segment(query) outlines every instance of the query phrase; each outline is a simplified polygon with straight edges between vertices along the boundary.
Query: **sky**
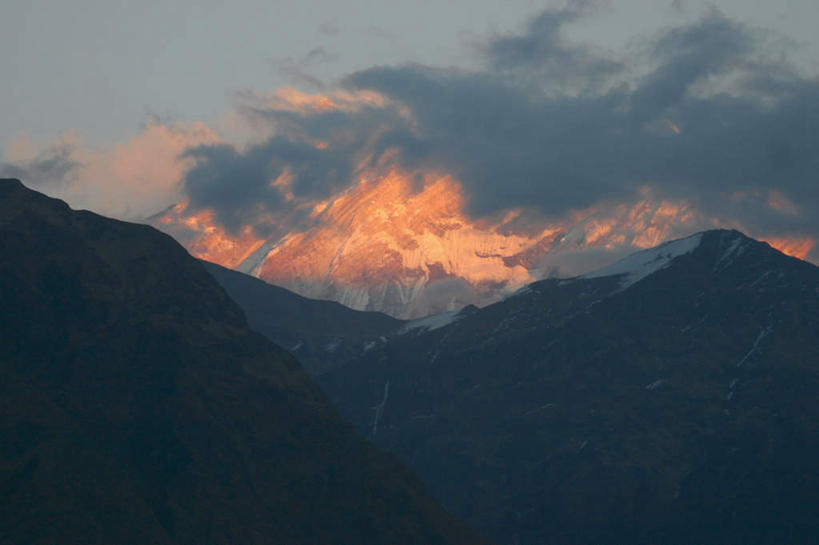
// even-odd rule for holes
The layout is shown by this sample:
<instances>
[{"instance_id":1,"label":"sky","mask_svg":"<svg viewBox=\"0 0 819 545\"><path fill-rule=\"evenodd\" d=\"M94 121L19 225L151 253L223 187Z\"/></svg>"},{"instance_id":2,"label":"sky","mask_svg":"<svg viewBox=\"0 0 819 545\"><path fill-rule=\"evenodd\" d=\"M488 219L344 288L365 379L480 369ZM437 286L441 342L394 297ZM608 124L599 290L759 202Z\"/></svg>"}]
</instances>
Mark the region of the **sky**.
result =
<instances>
[{"instance_id":1,"label":"sky","mask_svg":"<svg viewBox=\"0 0 819 545\"><path fill-rule=\"evenodd\" d=\"M323 199L350 186L364 162L393 161L408 169L443 170L457 177L469 197L468 213L478 218L523 205L551 218L604 201L629 202L649 185L660 197L691 200L710 217L729 218L755 231L816 238L819 221L819 79L818 2L807 0L772 2L674 0L670 1L438 2L345 1L135 2L80 0L71 3L6 0L0 7L0 49L4 85L0 87L2 171L78 205L123 218L144 218L185 197L196 207L212 209L228 230L257 221L260 211L272 214L297 202ZM269 182L290 175L290 198Z\"/></svg>"},{"instance_id":2,"label":"sky","mask_svg":"<svg viewBox=\"0 0 819 545\"><path fill-rule=\"evenodd\" d=\"M0 72L5 75L0 100L4 121L0 130L0 146L23 134L43 140L61 132L74 131L93 144L126 137L154 114L176 120L216 122L228 106L233 92L242 89L271 90L286 84L305 84L291 72L298 68L327 83L368 66L410 61L439 66L475 66L479 61L473 50L476 43L495 33L512 32L524 25L527 18L563 2L457 0L407 2L351 0L343 1L301 1L241 0L229 3L205 0L127 2L114 0L78 0L70 3L53 0L5 0L0 6ZM570 30L575 37L617 49L646 33L701 15L710 3L695 1L612 0L597 15ZM819 39L815 33L819 4L810 0L788 0L780 2L751 2L735 0L712 3L730 16L746 23L781 32L802 47L793 55L816 72L819 61Z\"/></svg>"}]
</instances>

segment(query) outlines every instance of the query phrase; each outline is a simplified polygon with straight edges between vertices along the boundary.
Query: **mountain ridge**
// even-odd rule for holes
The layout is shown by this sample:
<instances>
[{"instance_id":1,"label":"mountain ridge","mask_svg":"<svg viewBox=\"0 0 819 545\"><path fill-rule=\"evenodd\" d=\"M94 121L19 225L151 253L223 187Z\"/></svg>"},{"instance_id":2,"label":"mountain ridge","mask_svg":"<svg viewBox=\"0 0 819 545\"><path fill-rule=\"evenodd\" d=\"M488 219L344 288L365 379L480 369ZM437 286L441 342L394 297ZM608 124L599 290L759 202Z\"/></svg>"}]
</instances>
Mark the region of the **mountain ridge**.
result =
<instances>
[{"instance_id":1,"label":"mountain ridge","mask_svg":"<svg viewBox=\"0 0 819 545\"><path fill-rule=\"evenodd\" d=\"M444 505L500 543L810 543L817 529L819 497L819 368L819 267L783 254L736 231L714 230L701 233L699 244L666 260L666 250L648 250L648 255L661 256L658 269L623 288L630 269L612 275L536 281L518 294L434 330L396 337L363 357L317 378L322 388L360 431L416 469Z\"/></svg>"},{"instance_id":2,"label":"mountain ridge","mask_svg":"<svg viewBox=\"0 0 819 545\"><path fill-rule=\"evenodd\" d=\"M6 249L0 256L0 425L0 542L7 543L329 543L483 543L482 539L438 506L412 472L355 436L293 357L248 327L243 312L196 260L172 239L150 227L103 218L25 188L18 180L0 180L0 236Z\"/></svg>"},{"instance_id":3,"label":"mountain ridge","mask_svg":"<svg viewBox=\"0 0 819 545\"><path fill-rule=\"evenodd\" d=\"M292 352L312 375L319 374L340 365L378 344L387 336L399 330L405 322L379 312L354 310L335 301L309 299L279 286L275 286L255 277L202 260L206 269L242 308L251 327Z\"/></svg>"}]
</instances>

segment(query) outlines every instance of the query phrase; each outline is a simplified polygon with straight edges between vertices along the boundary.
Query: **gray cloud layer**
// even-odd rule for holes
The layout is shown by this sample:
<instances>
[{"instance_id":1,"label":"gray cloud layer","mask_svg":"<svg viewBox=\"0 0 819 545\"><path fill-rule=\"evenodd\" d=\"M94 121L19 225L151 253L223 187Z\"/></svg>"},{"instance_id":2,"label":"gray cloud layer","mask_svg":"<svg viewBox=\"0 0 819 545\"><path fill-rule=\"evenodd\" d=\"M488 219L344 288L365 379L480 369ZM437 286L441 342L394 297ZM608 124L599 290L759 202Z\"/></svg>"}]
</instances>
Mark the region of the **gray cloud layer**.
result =
<instances>
[{"instance_id":1,"label":"gray cloud layer","mask_svg":"<svg viewBox=\"0 0 819 545\"><path fill-rule=\"evenodd\" d=\"M489 70L523 82L537 82L550 86L569 88L578 84L586 88L593 88L604 82L606 77L619 72L624 68L620 62L597 55L589 46L568 44L561 33L563 27L595 12L598 3L589 1L578 1L563 10L546 10L529 22L525 34L497 37L488 43L485 50Z\"/></svg>"},{"instance_id":2,"label":"gray cloud layer","mask_svg":"<svg viewBox=\"0 0 819 545\"><path fill-rule=\"evenodd\" d=\"M648 40L646 48L623 59L613 59L586 46L565 43L560 28L593 11L593 5L583 2L579 7L547 11L531 21L523 35L497 37L486 45L486 68L478 72L413 65L376 67L349 75L343 83L348 89L376 91L390 100L385 107L368 106L359 110L299 113L275 108L247 107L246 114L272 123L276 136L242 153L228 146L201 148L189 152L198 162L185 181L193 205L212 208L229 228L248 222L247 214L261 205L270 211L286 204L269 182L287 167L294 175L294 193L303 199L326 196L352 182L355 169L364 155L376 160L388 149L398 149L398 159L407 167L434 166L455 174L465 186L471 214L480 216L510 207L530 206L555 215L604 200L631 200L646 183L665 196L692 199L718 218L727 215L771 231L796 230L813 235L819 225L819 81L799 74L784 61L770 61L761 35L713 10L695 24L670 29ZM783 213L767 206L768 192L774 189L800 206L801 214ZM327 149L317 149L311 142L318 139L328 143ZM401 106L411 113L401 116ZM634 66L642 71L634 78Z\"/></svg>"}]
</instances>

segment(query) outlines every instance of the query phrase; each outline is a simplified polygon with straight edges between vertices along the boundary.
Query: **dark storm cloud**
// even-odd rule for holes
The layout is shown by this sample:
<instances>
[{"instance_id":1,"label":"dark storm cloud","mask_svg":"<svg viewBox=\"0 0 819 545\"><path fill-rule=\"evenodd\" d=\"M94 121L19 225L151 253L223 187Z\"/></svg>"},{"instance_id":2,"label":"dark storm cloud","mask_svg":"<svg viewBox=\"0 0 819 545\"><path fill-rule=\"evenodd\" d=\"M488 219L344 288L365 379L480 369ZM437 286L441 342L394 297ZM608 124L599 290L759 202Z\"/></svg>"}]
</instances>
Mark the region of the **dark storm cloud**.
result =
<instances>
[{"instance_id":1,"label":"dark storm cloud","mask_svg":"<svg viewBox=\"0 0 819 545\"><path fill-rule=\"evenodd\" d=\"M346 81L352 88L375 90L409 107L419 123L412 150L428 150L427 154L405 153L406 160L440 162L453 169L466 186L472 212L479 215L507 207L533 205L548 213L558 213L605 199L629 200L640 186L650 183L668 196L699 199L720 214L729 205L717 205L715 199L738 192L758 191L764 201L767 190L777 189L803 205L803 215L782 217L769 210L754 217L760 219L773 215L782 223L817 222L819 155L819 88L816 80L804 78L786 66L777 66L758 59L759 41L754 33L715 11L693 25L669 30L654 40L646 60L652 68L632 85L618 84L613 70L609 89L596 93L532 95L530 87L517 85L499 72L465 73L414 66L372 68L350 76ZM560 25L576 16L576 12L548 12L533 23L520 43L505 37L489 46L525 67L540 58L554 59L594 54L574 48L568 50L553 38ZM725 76L733 76L730 92L709 91L708 86ZM596 58L587 58L579 66L598 66ZM545 35L539 42L532 35L539 31Z\"/></svg>"},{"instance_id":2,"label":"dark storm cloud","mask_svg":"<svg viewBox=\"0 0 819 545\"><path fill-rule=\"evenodd\" d=\"M564 26L589 15L597 10L598 2L578 1L563 9L545 11L530 21L524 34L498 37L487 44L486 53L490 70L497 72L505 72L508 77L527 80L538 79L551 86L558 85L563 88L578 82L584 87L597 85L606 77L623 69L619 62L599 56L590 47L567 43L561 32Z\"/></svg>"},{"instance_id":3,"label":"dark storm cloud","mask_svg":"<svg viewBox=\"0 0 819 545\"><path fill-rule=\"evenodd\" d=\"M611 164L618 150L606 150L607 145L623 145L615 133L625 125L616 107L624 100L619 96L590 99L563 97L546 100L534 99L521 89L506 85L502 79L487 74L459 74L414 66L397 68L377 68L356 74L347 81L353 86L377 91L407 105L414 114L419 126L417 133L404 133L406 140L390 142L401 147L403 159L413 166L429 163L452 172L463 182L470 197L471 212L480 215L522 204L541 206L546 213L556 213L597 200L602 194L619 191L618 180L601 174L615 171L616 165ZM605 154L592 159L588 154L604 149Z\"/></svg>"},{"instance_id":4,"label":"dark storm cloud","mask_svg":"<svg viewBox=\"0 0 819 545\"><path fill-rule=\"evenodd\" d=\"M234 232L243 225L254 223L255 216L279 209L285 202L282 189L271 184L287 172L292 176L293 181L290 189L295 197L323 198L347 184L351 176L351 163L348 155L344 152L323 150L306 144L275 136L261 145L255 146L243 153L228 145L203 146L189 150L184 156L195 159L195 165L186 175L185 186L191 205L195 208L208 208L216 211L218 220L230 231Z\"/></svg>"},{"instance_id":5,"label":"dark storm cloud","mask_svg":"<svg viewBox=\"0 0 819 545\"><path fill-rule=\"evenodd\" d=\"M752 53L754 48L754 37L741 26L714 11L708 18L690 26L670 30L659 38L653 46L651 59L659 65L639 82L639 86L631 95L631 108L637 121L650 120L669 108L681 102L688 94L693 85L709 77L724 73L738 65Z\"/></svg>"},{"instance_id":6,"label":"dark storm cloud","mask_svg":"<svg viewBox=\"0 0 819 545\"><path fill-rule=\"evenodd\" d=\"M406 133L410 130L398 112L390 108L364 107L351 111L333 109L321 111L302 111L288 107L272 107L248 94L239 95L238 109L245 116L264 126L274 127L275 135L264 142L241 151L230 145L201 146L188 151L185 155L195 160L195 166L186 173L184 184L193 209L207 208L215 212L219 221L232 231L244 225L253 224L255 215L284 210L294 204L285 199L285 189L271 183L286 172L293 179L288 188L292 192L295 203L327 198L352 183L357 166L368 156L371 163L376 163L383 153L398 143L409 151L416 145ZM326 143L325 147L316 146L318 142ZM426 155L415 150L414 155Z\"/></svg>"},{"instance_id":7,"label":"dark storm cloud","mask_svg":"<svg viewBox=\"0 0 819 545\"><path fill-rule=\"evenodd\" d=\"M717 217L728 215L775 229L817 230L819 204L819 84L782 62L769 61L760 35L713 10L696 23L659 33L637 54L615 61L587 47L565 42L560 28L594 11L594 4L582 3L568 9L547 11L531 21L522 35L497 37L486 46L487 69L469 72L414 65L368 68L344 79L347 89L376 91L389 100L384 107L368 106L354 111L300 112L264 107L245 107L245 115L270 122L278 136L244 154L229 148L207 148L194 152L199 160L186 183L198 204L214 208L236 223L251 203L267 202L274 207L281 202L268 182L287 165L297 174L296 192L303 196L326 195L352 182L354 167L364 154L377 158L388 149L398 150L398 159L407 167L435 166L458 176L467 192L471 214L480 216L511 207L528 206L556 215L603 201L630 201L644 185L651 185L660 196L691 199ZM772 189L797 204L802 213L783 213L766 205ZM328 141L327 150L314 149L312 140ZM574 92L562 92L571 79ZM642 70L640 77L633 77L634 66Z\"/></svg>"}]
</instances>

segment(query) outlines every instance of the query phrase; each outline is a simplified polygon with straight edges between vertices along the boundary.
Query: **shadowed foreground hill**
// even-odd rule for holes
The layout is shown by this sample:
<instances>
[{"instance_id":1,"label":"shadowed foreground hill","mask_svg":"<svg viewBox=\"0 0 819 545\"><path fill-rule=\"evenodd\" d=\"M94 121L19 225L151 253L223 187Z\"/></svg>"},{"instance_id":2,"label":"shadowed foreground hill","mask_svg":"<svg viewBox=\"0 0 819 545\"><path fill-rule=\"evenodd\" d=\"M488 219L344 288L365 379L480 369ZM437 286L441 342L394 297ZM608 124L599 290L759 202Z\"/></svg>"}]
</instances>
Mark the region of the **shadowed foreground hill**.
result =
<instances>
[{"instance_id":1,"label":"shadowed foreground hill","mask_svg":"<svg viewBox=\"0 0 819 545\"><path fill-rule=\"evenodd\" d=\"M174 241L151 228L102 218L89 212L71 211L65 204L24 188L19 181L1 180L0 189L0 479L0 543L269 544L461 544L482 542L440 508L412 473L353 434L290 355L247 327L242 313L205 270Z\"/></svg>"}]
</instances>

